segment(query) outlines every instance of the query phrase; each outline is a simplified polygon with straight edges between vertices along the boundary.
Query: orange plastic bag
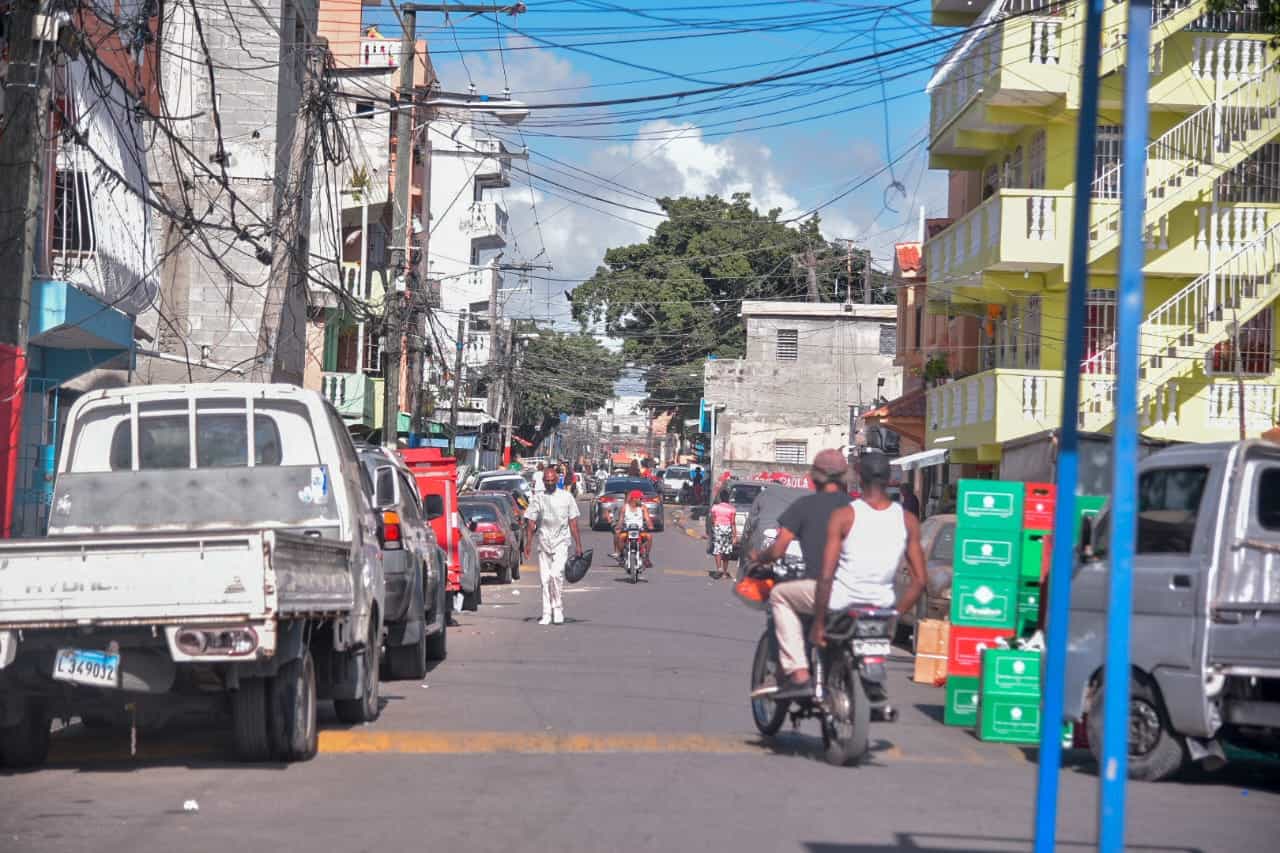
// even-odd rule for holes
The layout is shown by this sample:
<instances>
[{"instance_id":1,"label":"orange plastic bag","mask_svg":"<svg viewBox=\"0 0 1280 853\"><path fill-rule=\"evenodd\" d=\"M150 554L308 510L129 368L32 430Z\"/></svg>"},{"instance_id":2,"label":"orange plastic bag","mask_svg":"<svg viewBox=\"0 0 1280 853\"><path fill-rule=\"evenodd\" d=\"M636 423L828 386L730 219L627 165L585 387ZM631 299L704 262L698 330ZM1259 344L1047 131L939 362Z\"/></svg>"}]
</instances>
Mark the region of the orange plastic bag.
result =
<instances>
[{"instance_id":1,"label":"orange plastic bag","mask_svg":"<svg viewBox=\"0 0 1280 853\"><path fill-rule=\"evenodd\" d=\"M745 604L753 609L762 610L766 608L771 591L776 582L773 578L758 578L747 576L735 584L734 591L738 598Z\"/></svg>"}]
</instances>

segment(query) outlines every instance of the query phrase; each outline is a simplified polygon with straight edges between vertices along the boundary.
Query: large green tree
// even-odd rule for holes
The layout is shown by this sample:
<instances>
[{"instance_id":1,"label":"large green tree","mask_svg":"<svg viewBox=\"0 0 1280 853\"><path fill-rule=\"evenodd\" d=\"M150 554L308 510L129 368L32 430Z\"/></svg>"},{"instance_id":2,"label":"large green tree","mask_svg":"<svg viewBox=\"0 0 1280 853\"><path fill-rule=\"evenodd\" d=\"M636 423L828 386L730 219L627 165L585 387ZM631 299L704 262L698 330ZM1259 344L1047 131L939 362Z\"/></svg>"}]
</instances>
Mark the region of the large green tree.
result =
<instances>
[{"instance_id":1,"label":"large green tree","mask_svg":"<svg viewBox=\"0 0 1280 853\"><path fill-rule=\"evenodd\" d=\"M608 335L622 339L625 360L645 369L651 403L657 408L688 408L701 394L702 361L708 356L737 357L744 352L745 330L740 314L743 299L803 299L808 290L806 266L816 267L820 297L826 301L845 291L848 268L846 250L824 240L816 216L795 225L780 220L780 210L761 212L752 205L749 194L740 193L727 200L714 196L657 200L667 218L645 242L609 249L595 275L570 293L574 318L602 328ZM855 258L854 277L860 281L863 260Z\"/></svg>"},{"instance_id":2,"label":"large green tree","mask_svg":"<svg viewBox=\"0 0 1280 853\"><path fill-rule=\"evenodd\" d=\"M514 374L517 401L516 418L520 434L537 444L562 414L582 414L600 407L614 396L614 384L622 374L623 362L619 355L611 352L592 335L541 330L527 340Z\"/></svg>"}]
</instances>

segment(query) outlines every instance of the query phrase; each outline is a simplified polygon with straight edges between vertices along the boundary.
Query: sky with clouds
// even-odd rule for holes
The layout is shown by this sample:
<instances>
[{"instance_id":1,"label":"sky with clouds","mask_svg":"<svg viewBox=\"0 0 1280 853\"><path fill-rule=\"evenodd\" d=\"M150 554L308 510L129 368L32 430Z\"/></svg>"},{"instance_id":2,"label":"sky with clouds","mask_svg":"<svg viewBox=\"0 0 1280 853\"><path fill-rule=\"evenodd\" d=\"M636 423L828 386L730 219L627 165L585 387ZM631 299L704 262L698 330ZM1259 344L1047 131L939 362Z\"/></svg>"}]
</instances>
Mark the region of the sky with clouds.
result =
<instances>
[{"instance_id":1,"label":"sky with clouds","mask_svg":"<svg viewBox=\"0 0 1280 853\"><path fill-rule=\"evenodd\" d=\"M849 68L705 96L584 109L535 110L517 129L493 123L492 130L511 147L531 150L500 194L510 213L513 236L502 261L531 260L554 268L535 272L527 293L511 293L509 307L517 313L563 320L568 311L563 292L594 273L608 247L642 241L661 219L651 214L657 197L749 192L760 209L780 208L785 219L818 209L825 237L851 239L871 248L879 266L889 269L893 242L915 238L922 205L930 217L945 213L945 173L928 171L924 141L929 111L924 86L948 42L920 48L922 42L948 33L928 27L929 4L915 0L893 6L829 0L726 3L721 0L634 0L630 8L595 0L532 1L519 19L419 13L419 27L444 90L509 95L535 106L655 95L759 78L849 59ZM388 35L396 28L385 7L366 7L366 19Z\"/></svg>"}]
</instances>

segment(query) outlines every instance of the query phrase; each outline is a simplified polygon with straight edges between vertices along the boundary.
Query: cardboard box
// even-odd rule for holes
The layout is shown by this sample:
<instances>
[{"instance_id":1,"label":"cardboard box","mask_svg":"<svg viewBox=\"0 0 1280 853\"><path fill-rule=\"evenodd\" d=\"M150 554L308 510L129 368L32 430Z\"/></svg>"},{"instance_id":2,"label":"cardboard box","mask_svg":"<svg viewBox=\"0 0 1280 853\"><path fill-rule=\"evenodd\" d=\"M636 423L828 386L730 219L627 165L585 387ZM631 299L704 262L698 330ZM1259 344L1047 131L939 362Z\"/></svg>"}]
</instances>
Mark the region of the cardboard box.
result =
<instances>
[{"instance_id":1,"label":"cardboard box","mask_svg":"<svg viewBox=\"0 0 1280 853\"><path fill-rule=\"evenodd\" d=\"M954 576L952 584L951 624L985 628L1013 630L1016 622L1017 584L1015 580L995 580Z\"/></svg>"},{"instance_id":2,"label":"cardboard box","mask_svg":"<svg viewBox=\"0 0 1280 853\"><path fill-rule=\"evenodd\" d=\"M953 575L974 578L988 578L996 580L1015 580L1019 575L1022 534L1016 531L975 529L957 526L953 554Z\"/></svg>"},{"instance_id":3,"label":"cardboard box","mask_svg":"<svg viewBox=\"0 0 1280 853\"><path fill-rule=\"evenodd\" d=\"M913 680L920 684L935 685L946 678L948 667L947 654L951 624L945 620L920 620L916 627L917 637Z\"/></svg>"},{"instance_id":4,"label":"cardboard box","mask_svg":"<svg viewBox=\"0 0 1280 853\"><path fill-rule=\"evenodd\" d=\"M955 726L968 726L976 724L978 704L979 679L970 677L948 676L946 684L944 715L945 724Z\"/></svg>"},{"instance_id":5,"label":"cardboard box","mask_svg":"<svg viewBox=\"0 0 1280 853\"><path fill-rule=\"evenodd\" d=\"M958 529L1004 530L1016 533L1022 528L1025 486L1022 482L1014 482L974 479L961 479L958 484L957 507Z\"/></svg>"},{"instance_id":6,"label":"cardboard box","mask_svg":"<svg viewBox=\"0 0 1280 853\"><path fill-rule=\"evenodd\" d=\"M1010 638L1014 635L1011 630L1001 629L978 628L964 625L954 625L949 632L947 670L949 675L977 677L981 670L981 654L984 649L998 648L997 640L1001 638Z\"/></svg>"},{"instance_id":7,"label":"cardboard box","mask_svg":"<svg viewBox=\"0 0 1280 853\"><path fill-rule=\"evenodd\" d=\"M988 648L981 652L981 684L983 692L988 694L1013 695L1032 698L1038 701L1041 691L1041 671L1042 661L1041 652Z\"/></svg>"},{"instance_id":8,"label":"cardboard box","mask_svg":"<svg viewBox=\"0 0 1280 853\"><path fill-rule=\"evenodd\" d=\"M1029 744L1039 743L1041 717L1040 698L1036 697L990 693L984 690L980 693L977 717L976 734L981 741Z\"/></svg>"}]
</instances>

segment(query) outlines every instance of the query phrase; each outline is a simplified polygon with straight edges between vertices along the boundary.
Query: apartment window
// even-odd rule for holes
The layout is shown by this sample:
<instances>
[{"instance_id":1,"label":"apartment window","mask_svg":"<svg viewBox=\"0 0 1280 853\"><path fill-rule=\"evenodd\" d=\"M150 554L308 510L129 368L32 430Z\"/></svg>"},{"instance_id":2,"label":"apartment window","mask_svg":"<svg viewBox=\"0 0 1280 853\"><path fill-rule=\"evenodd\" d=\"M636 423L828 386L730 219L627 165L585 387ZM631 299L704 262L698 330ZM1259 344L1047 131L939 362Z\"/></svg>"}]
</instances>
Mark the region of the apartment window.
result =
<instances>
[{"instance_id":1,"label":"apartment window","mask_svg":"<svg viewBox=\"0 0 1280 853\"><path fill-rule=\"evenodd\" d=\"M60 170L56 172L55 185L52 249L55 254L66 254L93 251L95 247L93 222L88 175L74 170Z\"/></svg>"},{"instance_id":2,"label":"apartment window","mask_svg":"<svg viewBox=\"0 0 1280 853\"><path fill-rule=\"evenodd\" d=\"M639 431L638 426L634 425L630 425L630 431L632 435L637 435Z\"/></svg>"},{"instance_id":3,"label":"apartment window","mask_svg":"<svg viewBox=\"0 0 1280 853\"><path fill-rule=\"evenodd\" d=\"M371 118L374 112L374 103L371 101L356 101L354 110L355 116L361 116L367 118Z\"/></svg>"},{"instance_id":4,"label":"apartment window","mask_svg":"<svg viewBox=\"0 0 1280 853\"><path fill-rule=\"evenodd\" d=\"M798 329L778 329L776 340L776 361L794 361L798 359Z\"/></svg>"},{"instance_id":5,"label":"apartment window","mask_svg":"<svg viewBox=\"0 0 1280 853\"><path fill-rule=\"evenodd\" d=\"M1272 142L1262 146L1251 156L1217 179L1220 201L1225 202L1269 204L1280 203L1280 142Z\"/></svg>"},{"instance_id":6,"label":"apartment window","mask_svg":"<svg viewBox=\"0 0 1280 853\"><path fill-rule=\"evenodd\" d=\"M1023 367L1027 369L1036 370L1040 369L1040 356L1042 301L1040 296L1029 296L1026 301L1020 320L1020 330L1022 337Z\"/></svg>"},{"instance_id":7,"label":"apartment window","mask_svg":"<svg viewBox=\"0 0 1280 853\"><path fill-rule=\"evenodd\" d=\"M774 455L776 463L799 465L808 464L807 441L785 440L777 440L774 444Z\"/></svg>"},{"instance_id":8,"label":"apartment window","mask_svg":"<svg viewBox=\"0 0 1280 853\"><path fill-rule=\"evenodd\" d=\"M617 425L612 425L611 430L612 434L619 434L620 432L620 427Z\"/></svg>"},{"instance_id":9,"label":"apartment window","mask_svg":"<svg viewBox=\"0 0 1280 853\"><path fill-rule=\"evenodd\" d=\"M358 345L359 335L356 327L348 327L341 330L338 336L336 348L336 358L332 370L342 373L355 373L359 368L359 360Z\"/></svg>"},{"instance_id":10,"label":"apartment window","mask_svg":"<svg viewBox=\"0 0 1280 853\"><path fill-rule=\"evenodd\" d=\"M1238 335L1240 354L1240 372L1245 375L1268 375L1272 372L1274 329L1274 309L1267 309L1242 324ZM1236 341L1232 339L1216 345L1210 357L1209 372L1215 374L1232 374L1236 373L1235 358Z\"/></svg>"},{"instance_id":11,"label":"apartment window","mask_svg":"<svg viewBox=\"0 0 1280 853\"><path fill-rule=\"evenodd\" d=\"M879 350L879 354L883 356L892 356L896 354L897 346L897 329L896 325L890 325L882 324L880 327Z\"/></svg>"},{"instance_id":12,"label":"apartment window","mask_svg":"<svg viewBox=\"0 0 1280 853\"><path fill-rule=\"evenodd\" d=\"M1001 185L1010 188L1022 188L1022 175L1023 153L1022 147L1018 146L1013 153L1007 156L1003 163L1003 175Z\"/></svg>"},{"instance_id":13,"label":"apartment window","mask_svg":"<svg viewBox=\"0 0 1280 853\"><path fill-rule=\"evenodd\" d=\"M1116 327L1116 291L1096 289L1088 291L1086 305L1085 348L1083 368L1084 373L1110 375L1114 374L1114 349L1106 356L1099 355L1114 344Z\"/></svg>"},{"instance_id":14,"label":"apartment window","mask_svg":"<svg viewBox=\"0 0 1280 853\"><path fill-rule=\"evenodd\" d=\"M383 372L383 344L382 340L383 330L381 322L369 322L366 327L362 357L362 366L365 373L374 376L381 376Z\"/></svg>"},{"instance_id":15,"label":"apartment window","mask_svg":"<svg viewBox=\"0 0 1280 853\"><path fill-rule=\"evenodd\" d=\"M915 307L914 328L914 347L917 352L923 347L923 328L925 317L923 305L918 305Z\"/></svg>"},{"instance_id":16,"label":"apartment window","mask_svg":"<svg viewBox=\"0 0 1280 853\"><path fill-rule=\"evenodd\" d=\"M1028 151L1027 166L1028 174L1027 187L1033 189L1043 189L1046 185L1046 133L1041 129L1035 133L1031 139Z\"/></svg>"},{"instance_id":17,"label":"apartment window","mask_svg":"<svg viewBox=\"0 0 1280 853\"><path fill-rule=\"evenodd\" d=\"M1120 194L1120 167L1122 152L1122 127L1114 125L1102 125L1098 127L1096 148L1093 192L1094 198L1118 199Z\"/></svg>"}]
</instances>

